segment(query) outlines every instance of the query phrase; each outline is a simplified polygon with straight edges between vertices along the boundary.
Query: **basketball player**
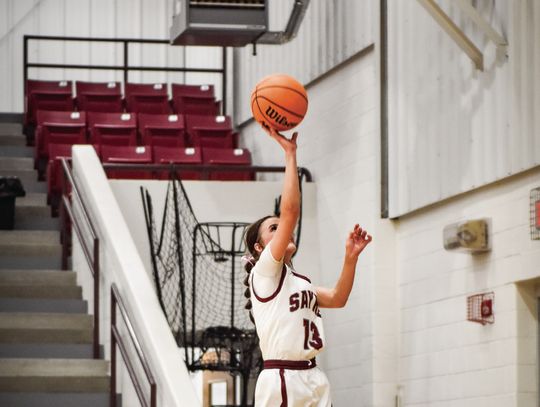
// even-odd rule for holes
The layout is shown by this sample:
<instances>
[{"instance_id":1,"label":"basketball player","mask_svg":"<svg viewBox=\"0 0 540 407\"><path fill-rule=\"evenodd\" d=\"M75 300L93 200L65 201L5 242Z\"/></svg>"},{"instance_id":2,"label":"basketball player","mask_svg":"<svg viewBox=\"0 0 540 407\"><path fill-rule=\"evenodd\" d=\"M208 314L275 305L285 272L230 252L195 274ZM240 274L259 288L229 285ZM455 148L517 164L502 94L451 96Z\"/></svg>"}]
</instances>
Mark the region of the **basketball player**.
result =
<instances>
[{"instance_id":1,"label":"basketball player","mask_svg":"<svg viewBox=\"0 0 540 407\"><path fill-rule=\"evenodd\" d=\"M292 268L291 259L296 250L293 233L298 220L300 208L300 196L296 157L296 132L290 140L274 130L267 129L272 138L276 140L284 150L286 166L279 217L267 216L252 224L245 233L246 247L249 252L243 259L248 274L246 296L250 298L246 306L255 324L265 367L258 377L255 394L255 407L331 407L329 384L325 374L316 365L315 357L325 345L322 321L319 308L336 308L345 306L352 288L358 256L371 240L371 236L356 224L346 240L344 263L340 277L334 288L313 287L309 278L298 273Z\"/></svg>"}]
</instances>

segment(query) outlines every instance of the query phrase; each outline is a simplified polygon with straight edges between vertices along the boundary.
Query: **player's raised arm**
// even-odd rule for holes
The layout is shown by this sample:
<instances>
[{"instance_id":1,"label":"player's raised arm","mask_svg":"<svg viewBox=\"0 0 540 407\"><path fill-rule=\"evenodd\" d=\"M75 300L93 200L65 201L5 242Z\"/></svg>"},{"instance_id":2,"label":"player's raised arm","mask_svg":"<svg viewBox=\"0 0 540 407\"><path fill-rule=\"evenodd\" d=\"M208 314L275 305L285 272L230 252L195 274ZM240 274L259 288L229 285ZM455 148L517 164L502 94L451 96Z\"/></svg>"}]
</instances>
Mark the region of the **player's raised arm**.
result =
<instances>
[{"instance_id":1,"label":"player's raised arm","mask_svg":"<svg viewBox=\"0 0 540 407\"><path fill-rule=\"evenodd\" d=\"M296 141L298 134L296 131L289 140L274 129L268 129L269 135L278 142L285 152L285 171L284 182L281 197L280 214L279 225L272 240L270 248L273 257L277 260L282 260L285 254L288 244L292 241L293 232L297 223L300 211L300 195L298 173L296 155L297 146Z\"/></svg>"},{"instance_id":2,"label":"player's raised arm","mask_svg":"<svg viewBox=\"0 0 540 407\"><path fill-rule=\"evenodd\" d=\"M339 308L344 307L348 300L353 284L358 256L371 241L372 237L357 224L356 224L346 240L346 247L344 261L342 271L339 279L334 288L318 287L316 289L317 299L319 307L326 308Z\"/></svg>"}]
</instances>

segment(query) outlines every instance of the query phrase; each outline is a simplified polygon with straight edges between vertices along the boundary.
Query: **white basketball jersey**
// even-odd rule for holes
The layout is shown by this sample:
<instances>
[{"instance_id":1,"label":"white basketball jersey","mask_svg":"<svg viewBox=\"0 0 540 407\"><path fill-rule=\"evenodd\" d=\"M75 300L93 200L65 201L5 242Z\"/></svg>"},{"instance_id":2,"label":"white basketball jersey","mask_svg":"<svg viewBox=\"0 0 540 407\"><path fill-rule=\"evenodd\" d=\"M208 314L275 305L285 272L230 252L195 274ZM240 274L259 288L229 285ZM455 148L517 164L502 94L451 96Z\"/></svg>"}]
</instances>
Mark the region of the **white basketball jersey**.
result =
<instances>
[{"instance_id":1,"label":"white basketball jersey","mask_svg":"<svg viewBox=\"0 0 540 407\"><path fill-rule=\"evenodd\" d=\"M261 352L264 360L308 360L314 358L322 349L325 343L322 320L319 310L315 290L308 278L297 273L292 269L273 259L268 245L261 255L250 276L250 282L252 310L260 343Z\"/></svg>"}]
</instances>

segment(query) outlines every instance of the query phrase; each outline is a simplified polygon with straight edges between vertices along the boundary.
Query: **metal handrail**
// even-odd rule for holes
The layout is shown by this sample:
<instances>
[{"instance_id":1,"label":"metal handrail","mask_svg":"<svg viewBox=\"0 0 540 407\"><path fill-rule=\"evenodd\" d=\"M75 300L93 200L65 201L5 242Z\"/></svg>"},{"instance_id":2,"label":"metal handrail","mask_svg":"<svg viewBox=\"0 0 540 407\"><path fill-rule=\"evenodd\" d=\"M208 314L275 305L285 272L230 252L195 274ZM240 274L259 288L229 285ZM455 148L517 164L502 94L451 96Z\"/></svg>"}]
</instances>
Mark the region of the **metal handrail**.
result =
<instances>
[{"instance_id":1,"label":"metal handrail","mask_svg":"<svg viewBox=\"0 0 540 407\"><path fill-rule=\"evenodd\" d=\"M114 282L111 287L111 371L110 404L111 407L116 407L116 344L118 346L140 402L146 407L155 407L157 402L157 386L152 373L132 324L124 302ZM149 405L144 395L142 386L138 379L122 338L118 331L116 323L116 313L117 305L123 319L131 340L144 371L147 379L150 384L150 401Z\"/></svg>"},{"instance_id":2,"label":"metal handrail","mask_svg":"<svg viewBox=\"0 0 540 407\"><path fill-rule=\"evenodd\" d=\"M129 44L135 43L142 44L155 44L170 45L170 40L152 39L122 38L103 38L60 36L32 35L24 35L23 40L23 66L24 96L26 99L26 82L28 78L28 68L78 69L101 70L119 70L123 71L123 80L124 84L128 83L128 75L129 71L150 71L173 72L214 73L221 74L222 84L222 96L221 101L223 114L227 113L227 55L225 46L222 49L222 68L193 68L169 67L147 66L135 66L129 64ZM123 43L123 65L95 65L73 64L33 63L28 62L28 44L30 40L91 42L110 43Z\"/></svg>"},{"instance_id":3,"label":"metal handrail","mask_svg":"<svg viewBox=\"0 0 540 407\"><path fill-rule=\"evenodd\" d=\"M78 237L93 278L94 320L93 349L93 356L96 360L100 358L100 296L99 288L100 272L100 246L95 227L92 222L87 209L82 199L78 186L73 177L71 168L66 158L62 158L61 161L64 175L63 180L63 190L60 211L62 222L62 269L66 270L68 265L67 261L71 243L71 234L70 225L67 221L68 216ZM92 254L80 224L80 219L74 216L72 200L74 196L82 209L83 217L89 229L93 243ZM68 189L68 182L71 189L71 198Z\"/></svg>"}]
</instances>

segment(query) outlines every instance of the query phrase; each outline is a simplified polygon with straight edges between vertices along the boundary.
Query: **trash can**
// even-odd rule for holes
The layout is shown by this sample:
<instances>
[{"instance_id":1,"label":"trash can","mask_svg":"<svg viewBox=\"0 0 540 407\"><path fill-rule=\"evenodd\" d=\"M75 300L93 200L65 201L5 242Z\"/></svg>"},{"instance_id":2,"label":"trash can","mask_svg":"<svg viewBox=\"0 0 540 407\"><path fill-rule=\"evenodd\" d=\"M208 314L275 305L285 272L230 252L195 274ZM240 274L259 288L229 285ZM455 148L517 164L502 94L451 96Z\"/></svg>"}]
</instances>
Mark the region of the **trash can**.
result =
<instances>
[{"instance_id":1,"label":"trash can","mask_svg":"<svg viewBox=\"0 0 540 407\"><path fill-rule=\"evenodd\" d=\"M0 230L11 230L14 228L15 206L15 198L25 196L25 191L19 178L14 176L0 176Z\"/></svg>"}]
</instances>

